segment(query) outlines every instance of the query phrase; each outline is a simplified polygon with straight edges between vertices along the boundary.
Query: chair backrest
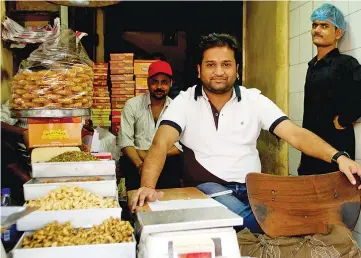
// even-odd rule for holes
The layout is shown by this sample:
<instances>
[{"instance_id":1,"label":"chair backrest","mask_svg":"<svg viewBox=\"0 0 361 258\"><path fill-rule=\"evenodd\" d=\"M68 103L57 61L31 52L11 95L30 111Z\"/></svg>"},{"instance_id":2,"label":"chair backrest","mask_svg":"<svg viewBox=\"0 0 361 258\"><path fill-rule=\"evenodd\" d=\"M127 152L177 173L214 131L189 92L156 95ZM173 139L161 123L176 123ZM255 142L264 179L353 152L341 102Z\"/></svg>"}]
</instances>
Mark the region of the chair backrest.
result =
<instances>
[{"instance_id":1,"label":"chair backrest","mask_svg":"<svg viewBox=\"0 0 361 258\"><path fill-rule=\"evenodd\" d=\"M249 173L246 180L248 195L252 210L258 222L265 233L271 237L303 235L321 233L327 232L327 225L343 225L347 227L351 230L355 227L360 212L361 204L361 191L356 188L361 182L357 178L357 186L351 185L345 175L340 172L334 172L328 174L304 176L280 176L257 173Z\"/></svg>"}]
</instances>

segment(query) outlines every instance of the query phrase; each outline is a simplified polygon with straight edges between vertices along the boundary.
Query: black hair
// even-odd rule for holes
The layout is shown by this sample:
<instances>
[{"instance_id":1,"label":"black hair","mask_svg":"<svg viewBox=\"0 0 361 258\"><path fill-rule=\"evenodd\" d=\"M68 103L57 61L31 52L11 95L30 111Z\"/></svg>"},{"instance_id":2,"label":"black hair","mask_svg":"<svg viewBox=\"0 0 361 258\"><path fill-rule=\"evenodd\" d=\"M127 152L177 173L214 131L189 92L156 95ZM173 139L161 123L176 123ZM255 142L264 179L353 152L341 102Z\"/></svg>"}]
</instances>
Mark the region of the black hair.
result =
<instances>
[{"instance_id":1,"label":"black hair","mask_svg":"<svg viewBox=\"0 0 361 258\"><path fill-rule=\"evenodd\" d=\"M233 50L235 56L236 64L240 64L240 56L239 45L237 39L233 36L229 34L223 33L210 33L210 34L202 36L201 36L198 48L197 64L201 65L203 58L204 52L209 49L211 48L218 47L227 47Z\"/></svg>"}]
</instances>

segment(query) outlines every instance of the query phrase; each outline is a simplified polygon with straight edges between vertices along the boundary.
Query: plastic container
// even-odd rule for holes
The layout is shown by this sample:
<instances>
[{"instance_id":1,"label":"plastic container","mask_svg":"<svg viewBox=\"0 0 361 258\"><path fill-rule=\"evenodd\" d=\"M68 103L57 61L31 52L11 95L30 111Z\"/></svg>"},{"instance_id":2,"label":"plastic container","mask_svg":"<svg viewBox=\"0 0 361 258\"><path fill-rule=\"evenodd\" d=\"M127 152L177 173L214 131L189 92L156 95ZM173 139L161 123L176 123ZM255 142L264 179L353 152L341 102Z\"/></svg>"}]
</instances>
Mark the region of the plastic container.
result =
<instances>
[{"instance_id":1,"label":"plastic container","mask_svg":"<svg viewBox=\"0 0 361 258\"><path fill-rule=\"evenodd\" d=\"M47 257L56 258L77 258L81 257L92 258L98 258L102 257L111 258L136 258L136 243L133 235L133 242L121 243L108 244L88 245L68 246L60 247L38 248L22 248L22 243L25 233L15 247L12 252L14 258L49 258Z\"/></svg>"},{"instance_id":2,"label":"plastic container","mask_svg":"<svg viewBox=\"0 0 361 258\"><path fill-rule=\"evenodd\" d=\"M11 250L22 236L23 232L17 230L16 228L16 224L12 224L4 233L1 234L1 240L5 251L7 252ZM19 212L25 209L24 207L14 206L12 207L1 207L1 222L3 223L7 218L9 216L14 213Z\"/></svg>"},{"instance_id":3,"label":"plastic container","mask_svg":"<svg viewBox=\"0 0 361 258\"><path fill-rule=\"evenodd\" d=\"M113 197L117 195L116 186L116 180L115 176L97 176L105 180L97 181L85 181L88 177L66 177L44 178L34 178L30 180L23 185L24 191L24 197L25 201L38 199L43 197L51 191L57 188L68 185L75 185L81 188L104 197ZM78 182L67 182L65 181L78 179ZM56 181L51 183L47 183L48 180ZM80 181L83 179L84 181Z\"/></svg>"},{"instance_id":4,"label":"plastic container","mask_svg":"<svg viewBox=\"0 0 361 258\"><path fill-rule=\"evenodd\" d=\"M94 161L72 162L54 162L36 163L32 164L32 178L49 177L84 176L96 176L111 175L115 175L115 170L116 168L114 159L107 161Z\"/></svg>"},{"instance_id":5,"label":"plastic container","mask_svg":"<svg viewBox=\"0 0 361 258\"><path fill-rule=\"evenodd\" d=\"M22 218L17 221L17 230L24 231L31 231L41 229L49 223L56 221L60 223L64 223L70 221L74 228L80 228L78 227L88 228L94 225L100 224L105 220L111 217L117 218L121 218L122 208L121 210L120 206L117 208L95 208L91 209L71 210L47 211L35 211L28 215Z\"/></svg>"},{"instance_id":6,"label":"plastic container","mask_svg":"<svg viewBox=\"0 0 361 258\"><path fill-rule=\"evenodd\" d=\"M9 188L4 188L2 189L1 190L1 206L10 206L11 204L11 189Z\"/></svg>"}]
</instances>

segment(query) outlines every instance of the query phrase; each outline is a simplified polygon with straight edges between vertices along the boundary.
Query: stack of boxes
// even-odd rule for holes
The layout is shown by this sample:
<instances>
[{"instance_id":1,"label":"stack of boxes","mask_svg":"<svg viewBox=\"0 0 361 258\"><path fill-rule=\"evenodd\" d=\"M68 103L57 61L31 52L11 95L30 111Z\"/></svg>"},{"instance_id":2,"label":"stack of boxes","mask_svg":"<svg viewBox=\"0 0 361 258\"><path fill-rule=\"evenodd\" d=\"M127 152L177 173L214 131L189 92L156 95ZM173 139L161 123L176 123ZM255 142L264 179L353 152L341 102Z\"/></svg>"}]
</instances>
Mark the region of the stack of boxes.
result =
<instances>
[{"instance_id":1,"label":"stack of boxes","mask_svg":"<svg viewBox=\"0 0 361 258\"><path fill-rule=\"evenodd\" d=\"M110 56L110 69L111 91L111 132L117 137L120 127L121 113L126 101L136 96L148 93L148 87L147 80L148 70L151 63L158 60L134 60L134 53L112 53ZM135 74L135 80L133 79Z\"/></svg>"},{"instance_id":2,"label":"stack of boxes","mask_svg":"<svg viewBox=\"0 0 361 258\"><path fill-rule=\"evenodd\" d=\"M135 80L133 79L134 75L134 70L133 65L134 53L114 53L110 55L110 61L111 95L111 132L117 137L120 126L121 112L124 106L125 102L129 99L134 97Z\"/></svg>"},{"instance_id":3,"label":"stack of boxes","mask_svg":"<svg viewBox=\"0 0 361 258\"><path fill-rule=\"evenodd\" d=\"M148 70L151 63L156 61L158 60L135 60L134 63L135 84L135 96L141 95L147 93L148 93L148 87L147 80Z\"/></svg>"},{"instance_id":4,"label":"stack of boxes","mask_svg":"<svg viewBox=\"0 0 361 258\"><path fill-rule=\"evenodd\" d=\"M111 110L110 97L108 86L108 63L95 63L94 66L93 99L93 103L91 111L91 118L94 126L100 126L109 127L111 126L110 115Z\"/></svg>"}]
</instances>

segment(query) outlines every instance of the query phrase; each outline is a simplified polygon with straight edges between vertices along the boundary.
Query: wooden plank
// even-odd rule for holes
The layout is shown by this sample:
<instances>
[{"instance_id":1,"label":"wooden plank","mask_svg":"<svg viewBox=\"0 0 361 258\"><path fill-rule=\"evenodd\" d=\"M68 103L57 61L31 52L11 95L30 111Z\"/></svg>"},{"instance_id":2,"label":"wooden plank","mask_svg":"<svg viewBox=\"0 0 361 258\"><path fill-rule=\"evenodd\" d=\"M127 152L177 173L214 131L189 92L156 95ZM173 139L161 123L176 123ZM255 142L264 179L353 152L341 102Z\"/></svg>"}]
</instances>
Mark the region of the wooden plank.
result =
<instances>
[{"instance_id":1,"label":"wooden plank","mask_svg":"<svg viewBox=\"0 0 361 258\"><path fill-rule=\"evenodd\" d=\"M160 199L161 201L178 200L200 199L205 199L209 198L208 196L194 187L188 187L184 188L180 188L164 189L159 190L165 193L164 194L162 198ZM138 206L137 205L136 212L147 212L151 211L151 210L148 204L146 204L142 207ZM131 200L132 196L136 193L137 190L127 191L128 199L129 200Z\"/></svg>"}]
</instances>

